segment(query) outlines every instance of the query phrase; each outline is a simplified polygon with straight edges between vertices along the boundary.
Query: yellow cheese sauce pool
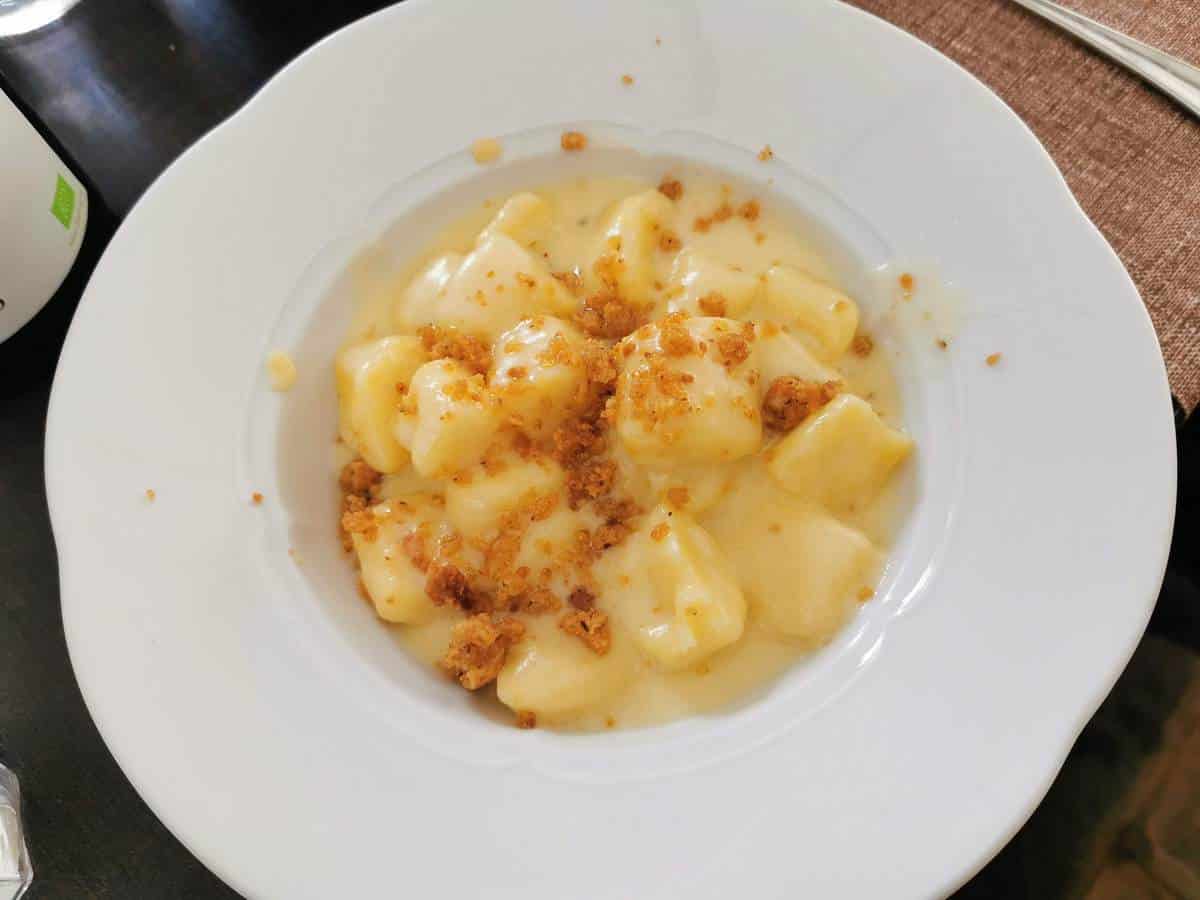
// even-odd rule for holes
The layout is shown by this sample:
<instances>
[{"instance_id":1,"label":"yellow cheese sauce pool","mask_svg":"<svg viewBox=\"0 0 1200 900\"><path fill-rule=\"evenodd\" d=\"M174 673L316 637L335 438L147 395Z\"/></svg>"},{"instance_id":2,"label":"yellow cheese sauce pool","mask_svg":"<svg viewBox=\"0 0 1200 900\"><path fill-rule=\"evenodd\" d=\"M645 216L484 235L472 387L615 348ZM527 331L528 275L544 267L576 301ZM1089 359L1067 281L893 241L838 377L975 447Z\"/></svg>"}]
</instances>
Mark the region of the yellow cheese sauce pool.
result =
<instances>
[{"instance_id":1,"label":"yellow cheese sauce pool","mask_svg":"<svg viewBox=\"0 0 1200 900\"><path fill-rule=\"evenodd\" d=\"M449 560L466 572L487 567L488 544L532 497L566 493L564 473L554 461L520 456L513 446L551 445L581 375L545 348L613 344L620 368L603 457L618 474L611 491L636 503L640 513L583 568L561 560L576 534L605 524L597 504L552 503L550 513L522 520L517 558L557 600L554 610L515 614L525 628L496 673L475 657L450 667L464 683L478 678L527 724L572 730L645 726L747 702L797 659L830 640L872 596L893 534L910 504L903 475L913 444L902 432L898 394L885 350L862 340L855 303L837 290L829 267L803 238L772 211L769 197L736 196L722 183L696 178L660 189L641 179L587 177L489 201L448 229L397 279L362 278L360 306L338 366L342 461L359 456L384 476L372 495L375 531L351 534L369 597L404 649L432 665L442 664L463 611L431 602L426 590L428 563L413 546L451 547ZM650 323L627 337L597 331L575 315L589 297L606 291L634 300ZM417 335L423 324L455 329L491 347L491 369L473 375L454 359L435 359ZM836 384L836 392L815 401L798 423L766 428L760 408L779 380L804 385ZM562 625L571 591L583 583L612 640L603 654ZM665 377L687 395L684 406L653 406ZM673 337L700 351L684 358L662 352ZM738 336L749 336L748 351L717 354ZM516 370L531 387L522 393L508 384Z\"/></svg>"}]
</instances>

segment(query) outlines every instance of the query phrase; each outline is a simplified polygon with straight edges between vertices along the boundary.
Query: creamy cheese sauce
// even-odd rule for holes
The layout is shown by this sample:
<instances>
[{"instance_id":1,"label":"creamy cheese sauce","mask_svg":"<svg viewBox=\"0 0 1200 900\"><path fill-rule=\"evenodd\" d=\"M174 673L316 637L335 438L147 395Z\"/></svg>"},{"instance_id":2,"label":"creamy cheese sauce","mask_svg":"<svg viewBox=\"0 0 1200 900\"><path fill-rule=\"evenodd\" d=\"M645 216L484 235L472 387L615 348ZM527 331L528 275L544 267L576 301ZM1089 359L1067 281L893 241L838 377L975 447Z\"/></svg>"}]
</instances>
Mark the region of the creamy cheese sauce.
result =
<instances>
[{"instance_id":1,"label":"creamy cheese sauce","mask_svg":"<svg viewBox=\"0 0 1200 900\"><path fill-rule=\"evenodd\" d=\"M601 655L557 625L571 607L521 616L526 633L510 650L497 684L482 686L517 712L535 712L538 726L577 730L645 726L748 701L797 659L828 641L871 598L893 534L910 503L902 473L911 444L901 433L899 394L882 345L865 354L848 350L858 316L852 300L832 289L833 273L802 235L773 211L768 197L738 196L717 180L689 179L669 202L642 179L585 177L535 190L533 200L494 198L449 228L400 277L363 279L359 309L338 366L343 431L338 465L359 455L386 475L372 490L377 534L352 533L368 596L405 650L434 666L444 658L462 611L428 602L423 574L413 566L412 534L420 521L441 522L422 532L427 556L435 536L452 534L450 557L460 567L484 566L498 521L523 497L563 491L561 470L508 453L495 467L480 458L486 446L507 441L500 418L515 411L522 429L548 445L564 399L553 371L538 382L548 399L540 407L503 386L515 360L535 368L543 357L515 346L545 347L550 314L570 323L572 307L606 286L596 259L611 251L622 258L620 291L652 305L654 319L681 305L694 316L682 325L701 348L754 321L750 359L721 367L700 356L667 366L692 366L693 413L637 427L634 369L652 362L667 333L646 329L628 337L607 454L621 472L613 490L641 507L621 542L601 552L585 571L557 562L579 528L599 529L606 519L586 504L574 511L561 502L547 517L523 525L519 558L562 600L583 583L608 619L612 646ZM774 378L793 375L816 382L832 374L841 391L788 432L761 429L758 407ZM474 380L454 361L432 360L412 336L420 325L450 322L492 344L495 364ZM527 290L532 327L512 332L513 291ZM707 317L697 297L719 297L727 319ZM572 296L549 276L575 272L581 286ZM669 488L687 489L687 503L674 504ZM473 405L461 398L476 388L488 396ZM490 391L500 398L495 422ZM508 371L498 360L511 351Z\"/></svg>"}]
</instances>

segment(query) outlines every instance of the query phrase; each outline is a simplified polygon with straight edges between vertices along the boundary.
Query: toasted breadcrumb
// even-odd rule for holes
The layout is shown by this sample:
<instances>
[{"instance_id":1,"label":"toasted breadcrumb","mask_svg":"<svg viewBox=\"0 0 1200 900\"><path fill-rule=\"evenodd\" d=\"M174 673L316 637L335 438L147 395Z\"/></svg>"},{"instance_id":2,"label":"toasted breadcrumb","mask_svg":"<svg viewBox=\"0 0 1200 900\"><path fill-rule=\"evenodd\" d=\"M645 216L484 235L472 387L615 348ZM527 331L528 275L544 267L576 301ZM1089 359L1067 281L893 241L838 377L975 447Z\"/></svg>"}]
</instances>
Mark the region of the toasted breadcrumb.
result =
<instances>
[{"instance_id":1,"label":"toasted breadcrumb","mask_svg":"<svg viewBox=\"0 0 1200 900\"><path fill-rule=\"evenodd\" d=\"M722 317L726 316L727 310L727 301L725 297L717 292L711 292L698 299L698 306L701 312L708 316Z\"/></svg>"},{"instance_id":2,"label":"toasted breadcrumb","mask_svg":"<svg viewBox=\"0 0 1200 900\"><path fill-rule=\"evenodd\" d=\"M993 353L987 356L985 360L986 364L990 367L996 366L1002 359L1002 354L997 352L998 353Z\"/></svg>"},{"instance_id":3,"label":"toasted breadcrumb","mask_svg":"<svg viewBox=\"0 0 1200 900\"><path fill-rule=\"evenodd\" d=\"M639 309L627 303L614 294L605 294L601 293L588 298L574 316L575 323L588 334L594 337L609 339L620 339L631 333L643 323L644 317Z\"/></svg>"},{"instance_id":4,"label":"toasted breadcrumb","mask_svg":"<svg viewBox=\"0 0 1200 900\"><path fill-rule=\"evenodd\" d=\"M437 563L429 566L425 587L425 592L436 606L455 605L467 611L473 610L475 606L473 594L468 579L460 569L449 563Z\"/></svg>"},{"instance_id":5,"label":"toasted breadcrumb","mask_svg":"<svg viewBox=\"0 0 1200 900\"><path fill-rule=\"evenodd\" d=\"M502 149L500 142L494 138L480 138L473 142L471 148L471 152L475 161L480 164L486 164L495 161L501 155Z\"/></svg>"},{"instance_id":6,"label":"toasted breadcrumb","mask_svg":"<svg viewBox=\"0 0 1200 900\"><path fill-rule=\"evenodd\" d=\"M869 356L872 352L874 348L874 341L869 335L863 334L859 334L854 337L851 343L850 349L856 355L864 358Z\"/></svg>"},{"instance_id":7,"label":"toasted breadcrumb","mask_svg":"<svg viewBox=\"0 0 1200 900\"><path fill-rule=\"evenodd\" d=\"M597 499L607 494L612 488L616 480L618 469L616 463L609 459L591 459L578 466L568 469L566 480L568 503L571 509L578 509L583 502Z\"/></svg>"},{"instance_id":8,"label":"toasted breadcrumb","mask_svg":"<svg viewBox=\"0 0 1200 900\"><path fill-rule=\"evenodd\" d=\"M671 486L666 492L666 497L669 503L677 509L682 509L686 507L690 501L690 496L689 489L685 486Z\"/></svg>"},{"instance_id":9,"label":"toasted breadcrumb","mask_svg":"<svg viewBox=\"0 0 1200 900\"><path fill-rule=\"evenodd\" d=\"M937 347L942 350L948 349L949 344L947 340L940 338L935 341Z\"/></svg>"},{"instance_id":10,"label":"toasted breadcrumb","mask_svg":"<svg viewBox=\"0 0 1200 900\"><path fill-rule=\"evenodd\" d=\"M673 232L669 230L664 230L659 234L658 247L662 252L676 252L681 248L682 244L680 238Z\"/></svg>"},{"instance_id":11,"label":"toasted breadcrumb","mask_svg":"<svg viewBox=\"0 0 1200 900\"><path fill-rule=\"evenodd\" d=\"M567 131L562 133L560 141L561 148L565 151L572 152L576 152L581 151L586 148L588 141L587 136L581 132L575 131Z\"/></svg>"},{"instance_id":12,"label":"toasted breadcrumb","mask_svg":"<svg viewBox=\"0 0 1200 900\"><path fill-rule=\"evenodd\" d=\"M156 498L156 491L153 489L145 489L145 497L148 502L154 502Z\"/></svg>"},{"instance_id":13,"label":"toasted breadcrumb","mask_svg":"<svg viewBox=\"0 0 1200 900\"><path fill-rule=\"evenodd\" d=\"M722 363L726 368L731 370L748 359L750 352L749 342L745 334L738 333L725 333L718 336L715 342Z\"/></svg>"},{"instance_id":14,"label":"toasted breadcrumb","mask_svg":"<svg viewBox=\"0 0 1200 900\"><path fill-rule=\"evenodd\" d=\"M598 554L620 544L631 532L631 527L623 522L609 522L597 528L591 537L591 548L593 553Z\"/></svg>"},{"instance_id":15,"label":"toasted breadcrumb","mask_svg":"<svg viewBox=\"0 0 1200 900\"><path fill-rule=\"evenodd\" d=\"M662 522L653 527L650 533L650 537L656 542L660 542L666 538L670 533L671 529L669 523Z\"/></svg>"},{"instance_id":16,"label":"toasted breadcrumb","mask_svg":"<svg viewBox=\"0 0 1200 900\"><path fill-rule=\"evenodd\" d=\"M915 281L914 276L910 273L906 272L899 275L898 282L902 290L906 293L911 294L915 287Z\"/></svg>"},{"instance_id":17,"label":"toasted breadcrumb","mask_svg":"<svg viewBox=\"0 0 1200 900\"><path fill-rule=\"evenodd\" d=\"M751 199L740 206L738 210L738 215L742 218L748 221L755 221L759 218L761 211L760 202L756 199Z\"/></svg>"},{"instance_id":18,"label":"toasted breadcrumb","mask_svg":"<svg viewBox=\"0 0 1200 900\"><path fill-rule=\"evenodd\" d=\"M605 655L611 647L612 636L607 614L594 609L584 610L577 609L565 613L559 621L559 626L564 632L580 638L592 651L601 656Z\"/></svg>"},{"instance_id":19,"label":"toasted breadcrumb","mask_svg":"<svg viewBox=\"0 0 1200 900\"><path fill-rule=\"evenodd\" d=\"M621 76L621 83L626 86L630 86L634 84L634 77L630 74L626 73Z\"/></svg>"},{"instance_id":20,"label":"toasted breadcrumb","mask_svg":"<svg viewBox=\"0 0 1200 900\"><path fill-rule=\"evenodd\" d=\"M251 503L254 505L261 505L263 501L263 494L257 491L252 493L251 498Z\"/></svg>"},{"instance_id":21,"label":"toasted breadcrumb","mask_svg":"<svg viewBox=\"0 0 1200 900\"><path fill-rule=\"evenodd\" d=\"M463 334L452 328L444 328L432 325L425 325L418 328L418 334L425 349L433 359L445 358L454 359L476 374L485 374L491 366L492 359L490 347L477 337Z\"/></svg>"},{"instance_id":22,"label":"toasted breadcrumb","mask_svg":"<svg viewBox=\"0 0 1200 900\"><path fill-rule=\"evenodd\" d=\"M678 180L671 176L664 176L658 187L658 191L673 201L677 201L683 196L683 184Z\"/></svg>"},{"instance_id":23,"label":"toasted breadcrumb","mask_svg":"<svg viewBox=\"0 0 1200 900\"><path fill-rule=\"evenodd\" d=\"M553 277L565 286L572 294L577 295L581 293L583 288L583 279L578 271L572 270L571 271L554 273Z\"/></svg>"},{"instance_id":24,"label":"toasted breadcrumb","mask_svg":"<svg viewBox=\"0 0 1200 900\"><path fill-rule=\"evenodd\" d=\"M774 152L769 144L768 145L764 145L757 155L758 160L764 162L771 161L774 157Z\"/></svg>"},{"instance_id":25,"label":"toasted breadcrumb","mask_svg":"<svg viewBox=\"0 0 1200 900\"><path fill-rule=\"evenodd\" d=\"M766 427L779 431L790 431L806 419L810 414L831 401L842 387L837 381L816 382L803 380L795 376L781 376L773 380L764 396L762 407L763 422Z\"/></svg>"},{"instance_id":26,"label":"toasted breadcrumb","mask_svg":"<svg viewBox=\"0 0 1200 900\"><path fill-rule=\"evenodd\" d=\"M463 687L473 691L495 680L503 666L509 649L523 638L526 627L519 621L508 616L497 620L482 612L456 624L451 631L450 644L440 665L455 676Z\"/></svg>"},{"instance_id":27,"label":"toasted breadcrumb","mask_svg":"<svg viewBox=\"0 0 1200 900\"><path fill-rule=\"evenodd\" d=\"M697 345L691 334L684 323L686 317L680 313L674 313L666 316L659 323L659 344L665 354L669 357L683 357L691 355L697 351Z\"/></svg>"},{"instance_id":28,"label":"toasted breadcrumb","mask_svg":"<svg viewBox=\"0 0 1200 900\"><path fill-rule=\"evenodd\" d=\"M580 586L573 589L568 597L568 602L573 609L586 611L594 608L596 598L594 593L585 587Z\"/></svg>"},{"instance_id":29,"label":"toasted breadcrumb","mask_svg":"<svg viewBox=\"0 0 1200 900\"><path fill-rule=\"evenodd\" d=\"M343 511L340 522L342 530L347 537L354 534L360 534L365 541L372 542L376 539L378 532L378 522L362 495L356 494L346 494L343 499Z\"/></svg>"},{"instance_id":30,"label":"toasted breadcrumb","mask_svg":"<svg viewBox=\"0 0 1200 900\"><path fill-rule=\"evenodd\" d=\"M518 711L516 714L516 724L518 728L526 730L536 728L537 724L537 718L535 713L531 711Z\"/></svg>"},{"instance_id":31,"label":"toasted breadcrumb","mask_svg":"<svg viewBox=\"0 0 1200 900\"><path fill-rule=\"evenodd\" d=\"M866 602L875 596L875 590L869 586L865 586L860 588L856 595L859 602Z\"/></svg>"},{"instance_id":32,"label":"toasted breadcrumb","mask_svg":"<svg viewBox=\"0 0 1200 900\"><path fill-rule=\"evenodd\" d=\"M415 568L424 573L429 569L431 559L427 549L426 538L425 534L420 528L407 534L401 542L402 550Z\"/></svg>"},{"instance_id":33,"label":"toasted breadcrumb","mask_svg":"<svg viewBox=\"0 0 1200 900\"><path fill-rule=\"evenodd\" d=\"M554 592L544 587L535 587L518 595L509 602L509 608L514 612L519 612L532 615L538 615L550 612L554 612L562 608L562 602Z\"/></svg>"}]
</instances>

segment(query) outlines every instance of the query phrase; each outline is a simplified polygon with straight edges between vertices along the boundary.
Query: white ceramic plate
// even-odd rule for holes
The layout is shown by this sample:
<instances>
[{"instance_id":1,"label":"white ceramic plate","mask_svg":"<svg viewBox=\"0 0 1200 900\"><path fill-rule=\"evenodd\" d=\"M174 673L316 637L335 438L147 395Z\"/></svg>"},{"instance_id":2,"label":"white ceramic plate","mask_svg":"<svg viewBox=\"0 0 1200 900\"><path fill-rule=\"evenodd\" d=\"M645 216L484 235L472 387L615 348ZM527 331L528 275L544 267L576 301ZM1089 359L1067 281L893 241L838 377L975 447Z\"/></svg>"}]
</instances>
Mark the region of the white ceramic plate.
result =
<instances>
[{"instance_id":1,"label":"white ceramic plate","mask_svg":"<svg viewBox=\"0 0 1200 900\"><path fill-rule=\"evenodd\" d=\"M99 265L71 329L54 387L47 434L47 478L70 653L87 703L114 755L148 803L197 856L238 890L255 897L395 896L530 897L929 896L951 892L1005 842L1038 803L1077 734L1118 676L1146 624L1165 567L1176 471L1168 390L1154 334L1133 285L1031 134L995 96L934 51L859 11L831 2L606 2L414 0L340 31L288 67L244 109L185 154L140 200ZM334 414L328 360L348 316L345 264L372 239L388 260L414 252L435 225L469 202L573 170L655 170L687 160L749 183L806 221L881 330L887 283L905 266L961 307L949 352L939 353L919 324L884 335L900 359L906 425L919 443L915 510L895 549L883 590L840 639L742 707L654 729L588 736L518 731L475 714L469 698L410 661L358 600L330 532L334 499L325 462ZM292 348L302 376L290 395L268 393L261 361L271 346ZM505 135L505 162L481 170L463 149L479 135ZM555 148L560 129L581 122L595 147L570 159ZM753 154L768 142L779 158L764 165Z\"/></svg>"}]
</instances>

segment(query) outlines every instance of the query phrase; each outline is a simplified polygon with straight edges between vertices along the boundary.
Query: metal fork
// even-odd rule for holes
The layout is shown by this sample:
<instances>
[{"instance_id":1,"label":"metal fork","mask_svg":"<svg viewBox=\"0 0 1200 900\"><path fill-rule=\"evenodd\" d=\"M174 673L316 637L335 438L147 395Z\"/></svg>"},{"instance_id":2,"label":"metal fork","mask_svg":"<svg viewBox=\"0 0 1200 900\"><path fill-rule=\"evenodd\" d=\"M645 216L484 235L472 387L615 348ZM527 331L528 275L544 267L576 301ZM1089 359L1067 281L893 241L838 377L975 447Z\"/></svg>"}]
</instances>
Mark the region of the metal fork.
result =
<instances>
[{"instance_id":1,"label":"metal fork","mask_svg":"<svg viewBox=\"0 0 1200 900\"><path fill-rule=\"evenodd\" d=\"M1177 102L1196 116L1200 117L1200 69L1049 0L1012 0L1019 5L1057 25L1116 62L1124 66Z\"/></svg>"}]
</instances>

